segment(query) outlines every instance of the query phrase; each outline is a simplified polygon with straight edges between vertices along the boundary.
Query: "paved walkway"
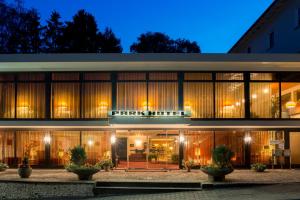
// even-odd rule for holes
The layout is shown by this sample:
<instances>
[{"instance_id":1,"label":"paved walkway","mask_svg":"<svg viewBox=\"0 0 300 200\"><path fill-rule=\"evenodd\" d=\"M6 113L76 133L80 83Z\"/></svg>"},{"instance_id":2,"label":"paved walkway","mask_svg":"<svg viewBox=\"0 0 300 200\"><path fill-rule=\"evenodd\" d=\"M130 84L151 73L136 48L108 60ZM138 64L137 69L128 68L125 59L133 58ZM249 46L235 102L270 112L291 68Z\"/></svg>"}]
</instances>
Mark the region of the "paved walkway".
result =
<instances>
[{"instance_id":1,"label":"paved walkway","mask_svg":"<svg viewBox=\"0 0 300 200\"><path fill-rule=\"evenodd\" d=\"M145 182L143 181L160 182L162 181L167 182L201 182L203 183L207 181L207 175L203 173L199 170L194 170L189 173L185 171L178 170L165 172L126 172L123 170L114 170L116 171L106 172L101 171L94 176L94 181L138 181ZM258 173L248 170L236 170L231 174L226 177L226 183L261 183L265 184L272 183L300 183L300 170L268 170L263 173ZM34 169L31 177L26 181L34 181L49 182L51 181L60 182L77 181L77 177L75 174L66 172L66 171L61 169L57 170ZM19 178L18 174L16 169L9 169L4 172L0 172L0 180L16 180L14 181L25 180Z\"/></svg>"}]
</instances>

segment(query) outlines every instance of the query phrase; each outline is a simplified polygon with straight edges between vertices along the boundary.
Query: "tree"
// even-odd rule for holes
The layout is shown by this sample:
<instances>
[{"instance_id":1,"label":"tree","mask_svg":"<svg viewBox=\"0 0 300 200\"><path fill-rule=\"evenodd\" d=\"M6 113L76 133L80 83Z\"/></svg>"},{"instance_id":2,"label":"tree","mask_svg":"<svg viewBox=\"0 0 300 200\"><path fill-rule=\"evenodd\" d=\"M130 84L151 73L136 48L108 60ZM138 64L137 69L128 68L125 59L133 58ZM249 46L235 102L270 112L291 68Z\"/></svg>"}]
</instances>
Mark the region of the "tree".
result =
<instances>
[{"instance_id":1,"label":"tree","mask_svg":"<svg viewBox=\"0 0 300 200\"><path fill-rule=\"evenodd\" d=\"M84 10L79 10L75 16L73 16L73 20L70 22L66 22L66 27L63 32L63 38L62 36L63 46L63 51L66 52L87 53L87 52L94 53L99 52L98 40L98 31L97 24L95 20L94 16L88 13Z\"/></svg>"},{"instance_id":2,"label":"tree","mask_svg":"<svg viewBox=\"0 0 300 200\"><path fill-rule=\"evenodd\" d=\"M116 38L115 34L114 34L110 28L106 28L104 32L105 33L99 33L99 40L100 52L103 53L122 53L122 49L123 50L120 44L120 39Z\"/></svg>"},{"instance_id":3,"label":"tree","mask_svg":"<svg viewBox=\"0 0 300 200\"><path fill-rule=\"evenodd\" d=\"M165 53L170 52L175 49L173 48L172 47L173 41L166 35L162 33L156 32L148 32L144 34L141 34L138 38L138 42L132 44L130 48L130 51L136 53Z\"/></svg>"},{"instance_id":4,"label":"tree","mask_svg":"<svg viewBox=\"0 0 300 200\"><path fill-rule=\"evenodd\" d=\"M138 38L138 42L133 43L130 48L130 51L136 53L200 53L200 48L196 42L190 42L189 40L183 39L172 40L170 37L163 33L156 32L152 33L153 32L148 32L144 34L141 34Z\"/></svg>"},{"instance_id":5,"label":"tree","mask_svg":"<svg viewBox=\"0 0 300 200\"><path fill-rule=\"evenodd\" d=\"M60 20L61 17L59 13L55 11L54 10L51 14L50 18L47 22L43 36L44 45L44 50L45 52L56 53L60 51L62 47L61 46L61 42L64 26L62 22Z\"/></svg>"},{"instance_id":6,"label":"tree","mask_svg":"<svg viewBox=\"0 0 300 200\"><path fill-rule=\"evenodd\" d=\"M190 42L189 40L183 39L177 39L175 42L176 46L175 44L176 49L175 52L178 53L201 53L201 52L200 48L196 42Z\"/></svg>"}]
</instances>

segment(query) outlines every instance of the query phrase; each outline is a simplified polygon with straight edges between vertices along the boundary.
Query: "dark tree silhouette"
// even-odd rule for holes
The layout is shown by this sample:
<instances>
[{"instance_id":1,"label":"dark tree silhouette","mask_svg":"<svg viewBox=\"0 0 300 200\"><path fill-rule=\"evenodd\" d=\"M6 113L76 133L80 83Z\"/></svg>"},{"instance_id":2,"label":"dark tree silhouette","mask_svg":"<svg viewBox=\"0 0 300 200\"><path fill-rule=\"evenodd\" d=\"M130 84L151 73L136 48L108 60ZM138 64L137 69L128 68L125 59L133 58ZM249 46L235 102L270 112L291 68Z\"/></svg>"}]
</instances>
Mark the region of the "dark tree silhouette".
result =
<instances>
[{"instance_id":1,"label":"dark tree silhouette","mask_svg":"<svg viewBox=\"0 0 300 200\"><path fill-rule=\"evenodd\" d=\"M181 39L174 40L170 38L170 37L163 33L157 32L148 32L140 35L137 42L132 44L130 48L130 51L136 53L200 53L200 48L197 44L196 42L190 42L189 40Z\"/></svg>"},{"instance_id":2,"label":"dark tree silhouette","mask_svg":"<svg viewBox=\"0 0 300 200\"><path fill-rule=\"evenodd\" d=\"M120 53L122 52L122 48L120 44L120 39L116 38L115 34L114 34L110 28L106 28L104 32L103 33L99 33L99 40L100 52L103 53Z\"/></svg>"},{"instance_id":3,"label":"dark tree silhouette","mask_svg":"<svg viewBox=\"0 0 300 200\"><path fill-rule=\"evenodd\" d=\"M189 40L183 39L177 39L175 42L176 49L175 52L178 53L201 53L201 52L200 48L196 42L190 42Z\"/></svg>"},{"instance_id":4,"label":"dark tree silhouette","mask_svg":"<svg viewBox=\"0 0 300 200\"><path fill-rule=\"evenodd\" d=\"M62 41L64 42L63 45L63 51L65 52L88 53L88 52L93 53L99 52L98 40L98 31L97 24L95 20L94 16L88 13L84 10L79 10L77 14L74 16L72 21L66 23L67 25L63 32L63 36Z\"/></svg>"},{"instance_id":5,"label":"dark tree silhouette","mask_svg":"<svg viewBox=\"0 0 300 200\"><path fill-rule=\"evenodd\" d=\"M62 42L62 37L64 26L62 22L60 20L61 17L59 13L55 11L54 10L51 14L50 18L47 22L43 36L44 46L44 52L55 53L60 52L62 48L61 46Z\"/></svg>"}]
</instances>

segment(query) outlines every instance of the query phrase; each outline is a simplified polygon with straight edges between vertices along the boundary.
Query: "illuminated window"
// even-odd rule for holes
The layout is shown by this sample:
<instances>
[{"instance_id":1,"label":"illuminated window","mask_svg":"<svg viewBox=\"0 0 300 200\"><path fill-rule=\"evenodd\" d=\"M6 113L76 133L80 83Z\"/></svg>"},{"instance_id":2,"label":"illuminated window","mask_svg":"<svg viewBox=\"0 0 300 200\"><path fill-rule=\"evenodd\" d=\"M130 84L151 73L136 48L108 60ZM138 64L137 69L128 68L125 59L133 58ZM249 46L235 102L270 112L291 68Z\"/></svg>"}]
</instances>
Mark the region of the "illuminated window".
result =
<instances>
[{"instance_id":1,"label":"illuminated window","mask_svg":"<svg viewBox=\"0 0 300 200\"><path fill-rule=\"evenodd\" d=\"M216 80L241 80L245 79L243 77L243 73L216 73Z\"/></svg>"},{"instance_id":2,"label":"illuminated window","mask_svg":"<svg viewBox=\"0 0 300 200\"><path fill-rule=\"evenodd\" d=\"M282 114L282 118L300 118L300 83L292 82L288 82L290 83L281 83L281 102Z\"/></svg>"},{"instance_id":3,"label":"illuminated window","mask_svg":"<svg viewBox=\"0 0 300 200\"><path fill-rule=\"evenodd\" d=\"M1 94L0 101L0 117L3 118L14 118L15 114L15 85L12 83L0 83L0 96Z\"/></svg>"}]
</instances>

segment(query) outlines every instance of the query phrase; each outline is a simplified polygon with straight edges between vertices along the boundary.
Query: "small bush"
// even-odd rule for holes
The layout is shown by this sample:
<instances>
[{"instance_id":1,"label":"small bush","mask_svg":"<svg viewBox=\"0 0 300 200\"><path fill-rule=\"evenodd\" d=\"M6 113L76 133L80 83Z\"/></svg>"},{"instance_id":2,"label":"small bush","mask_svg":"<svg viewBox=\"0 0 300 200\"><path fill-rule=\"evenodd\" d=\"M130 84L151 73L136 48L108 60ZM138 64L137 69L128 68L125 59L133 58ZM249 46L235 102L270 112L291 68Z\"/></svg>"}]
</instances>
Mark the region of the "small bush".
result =
<instances>
[{"instance_id":1,"label":"small bush","mask_svg":"<svg viewBox=\"0 0 300 200\"><path fill-rule=\"evenodd\" d=\"M101 160L99 163L95 164L101 169L109 169L113 168L113 164L111 159L103 159L105 160Z\"/></svg>"},{"instance_id":2,"label":"small bush","mask_svg":"<svg viewBox=\"0 0 300 200\"><path fill-rule=\"evenodd\" d=\"M84 148L80 146L77 146L70 150L71 154L71 158L70 159L71 163L75 164L76 165L84 165L87 159L86 153Z\"/></svg>"},{"instance_id":3,"label":"small bush","mask_svg":"<svg viewBox=\"0 0 300 200\"><path fill-rule=\"evenodd\" d=\"M2 163L0 162L0 172L3 171L4 171L10 167L6 164L4 163Z\"/></svg>"},{"instance_id":4,"label":"small bush","mask_svg":"<svg viewBox=\"0 0 300 200\"><path fill-rule=\"evenodd\" d=\"M213 151L212 160L213 158L213 164L218 167L221 168L230 168L232 167L231 160L233 158L234 154L229 148L224 145L223 145L216 147Z\"/></svg>"},{"instance_id":5,"label":"small bush","mask_svg":"<svg viewBox=\"0 0 300 200\"><path fill-rule=\"evenodd\" d=\"M260 163L256 163L251 165L251 169L257 172L264 172L266 169L268 167L264 164Z\"/></svg>"}]
</instances>

